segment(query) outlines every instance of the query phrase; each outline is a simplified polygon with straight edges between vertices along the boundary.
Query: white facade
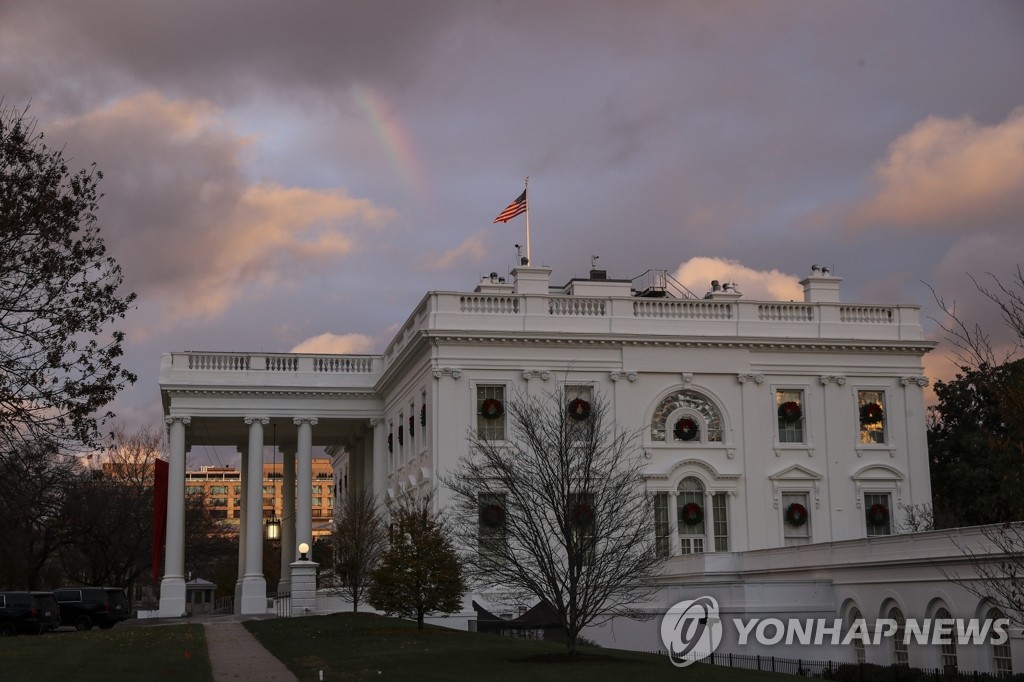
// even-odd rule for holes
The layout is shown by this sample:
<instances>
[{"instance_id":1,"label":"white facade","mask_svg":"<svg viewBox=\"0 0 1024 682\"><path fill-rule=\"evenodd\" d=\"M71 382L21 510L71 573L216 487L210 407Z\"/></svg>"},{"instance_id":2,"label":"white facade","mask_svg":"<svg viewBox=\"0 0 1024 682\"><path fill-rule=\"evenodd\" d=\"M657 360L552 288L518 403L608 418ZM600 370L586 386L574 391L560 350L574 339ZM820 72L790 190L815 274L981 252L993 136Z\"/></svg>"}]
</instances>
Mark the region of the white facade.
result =
<instances>
[{"instance_id":1,"label":"white facade","mask_svg":"<svg viewBox=\"0 0 1024 682\"><path fill-rule=\"evenodd\" d=\"M754 551L808 552L817 543L893 541L869 536L891 534L902 522L902 508L931 502L927 457L922 356L934 346L924 338L916 305L851 305L839 301L839 279L815 267L805 281L803 302L746 301L734 288L715 287L704 299L672 297L662 276L643 292L596 271L587 279L552 288L549 268L524 266L513 271L513 283L486 277L473 292L431 292L426 295L381 356L174 352L162 358L160 384L172 442L172 497L184 473L183 458L190 443L237 446L242 453L261 452L267 425L275 423L286 461L285 474L298 477L298 498L291 543L308 542L308 460L311 447L324 447L334 454L335 480L393 496L401 489L434 486L467 450L467 429L486 428L501 440L505 418L483 420L481 402L566 388L584 397L600 394L621 427L642 429L649 489L657 494L662 546L674 556L664 580L720 571L742 582ZM266 590L260 570L262 542L246 543L246 537L259 537L259 519L244 521L238 586L243 613L263 609ZM178 525L183 509L169 509L168 558L160 612L174 616L178 581L184 598ZM834 587L811 589L819 609L843 609L842 594ZM800 585L832 581L836 571L823 569L813 576L793 575ZM686 504L699 504L704 523L687 524ZM785 522L794 502L806 512L806 524ZM869 522L867 513L881 505L889 518ZM788 402L800 407L783 420L779 408ZM448 493L440 487L437 504L445 506Z\"/></svg>"}]
</instances>

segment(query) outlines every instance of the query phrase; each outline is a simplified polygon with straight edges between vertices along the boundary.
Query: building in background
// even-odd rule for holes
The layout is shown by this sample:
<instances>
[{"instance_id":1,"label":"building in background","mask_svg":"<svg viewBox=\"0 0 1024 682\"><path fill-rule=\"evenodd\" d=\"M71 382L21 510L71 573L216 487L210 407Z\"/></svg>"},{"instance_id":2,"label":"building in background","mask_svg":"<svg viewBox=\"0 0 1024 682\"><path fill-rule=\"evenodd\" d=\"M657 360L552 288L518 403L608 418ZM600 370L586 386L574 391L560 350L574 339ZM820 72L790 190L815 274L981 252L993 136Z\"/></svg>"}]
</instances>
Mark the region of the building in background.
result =
<instances>
[{"instance_id":1,"label":"building in background","mask_svg":"<svg viewBox=\"0 0 1024 682\"><path fill-rule=\"evenodd\" d=\"M224 520L230 525L237 527L241 516L241 471L237 468L202 465L199 470L185 472L186 495L200 495L213 518ZM334 479L330 459L315 457L312 461L312 513L314 538L326 536L331 533L334 501ZM263 520L284 518L284 490L282 465L270 463L263 466Z\"/></svg>"}]
</instances>

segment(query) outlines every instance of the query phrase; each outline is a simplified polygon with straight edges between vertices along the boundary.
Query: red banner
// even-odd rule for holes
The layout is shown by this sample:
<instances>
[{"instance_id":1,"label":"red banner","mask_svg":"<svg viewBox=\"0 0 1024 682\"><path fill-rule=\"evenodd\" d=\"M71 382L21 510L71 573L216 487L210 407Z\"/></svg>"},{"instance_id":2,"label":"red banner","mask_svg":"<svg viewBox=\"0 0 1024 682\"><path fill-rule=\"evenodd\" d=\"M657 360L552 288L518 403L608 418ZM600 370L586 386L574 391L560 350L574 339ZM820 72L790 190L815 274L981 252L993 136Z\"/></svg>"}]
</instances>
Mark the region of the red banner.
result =
<instances>
[{"instance_id":1,"label":"red banner","mask_svg":"<svg viewBox=\"0 0 1024 682\"><path fill-rule=\"evenodd\" d=\"M153 585L157 583L160 577L160 571L163 555L163 550L166 528L169 466L167 462L156 458L155 463L153 514L153 543L151 557L151 574Z\"/></svg>"}]
</instances>

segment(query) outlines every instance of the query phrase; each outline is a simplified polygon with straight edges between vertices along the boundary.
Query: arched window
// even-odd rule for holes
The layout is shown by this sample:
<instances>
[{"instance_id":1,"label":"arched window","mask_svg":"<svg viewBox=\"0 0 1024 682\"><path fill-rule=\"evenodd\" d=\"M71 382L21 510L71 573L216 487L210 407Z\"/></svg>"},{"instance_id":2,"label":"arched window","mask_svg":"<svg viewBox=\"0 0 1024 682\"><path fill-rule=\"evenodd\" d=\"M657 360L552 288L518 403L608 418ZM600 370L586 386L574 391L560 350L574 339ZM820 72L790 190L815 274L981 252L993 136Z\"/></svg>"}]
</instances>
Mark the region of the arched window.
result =
<instances>
[{"instance_id":1,"label":"arched window","mask_svg":"<svg viewBox=\"0 0 1024 682\"><path fill-rule=\"evenodd\" d=\"M909 654L908 645L905 640L906 630L906 620L904 615L898 607L894 606L888 611L887 618L896 622L896 629L891 640L892 644L892 659L894 664L905 666L909 665Z\"/></svg>"},{"instance_id":2,"label":"arched window","mask_svg":"<svg viewBox=\"0 0 1024 682\"><path fill-rule=\"evenodd\" d=\"M957 661L956 638L955 634L950 637L948 643L940 644L940 664L944 672L955 672L957 669ZM935 617L937 621L948 621L950 625L954 623L951 613L946 608L942 607L935 612Z\"/></svg>"},{"instance_id":3,"label":"arched window","mask_svg":"<svg viewBox=\"0 0 1024 682\"><path fill-rule=\"evenodd\" d=\"M698 478L688 477L682 480L678 487L677 506L681 553L686 554L703 553L705 549L707 521L708 523L704 487Z\"/></svg>"},{"instance_id":4,"label":"arched window","mask_svg":"<svg viewBox=\"0 0 1024 682\"><path fill-rule=\"evenodd\" d=\"M651 440L663 442L677 440L672 434L675 424L666 424L670 415L680 409L684 409L700 417L699 421L704 421L700 431L706 430L696 442L723 442L723 425L722 418L717 408L704 395L691 390L683 390L672 394L663 399L652 415L651 428Z\"/></svg>"},{"instance_id":5,"label":"arched window","mask_svg":"<svg viewBox=\"0 0 1024 682\"><path fill-rule=\"evenodd\" d=\"M864 639L854 636L852 640L855 652L857 663L866 663L866 655ZM859 609L855 605L848 611L848 619L847 628L853 628L858 622L864 619ZM858 632L866 632L866 625L862 624Z\"/></svg>"},{"instance_id":6,"label":"arched window","mask_svg":"<svg viewBox=\"0 0 1024 682\"><path fill-rule=\"evenodd\" d=\"M993 665L992 670L995 675L1001 678L1003 677L1010 678L1013 674L1011 650L1008 638L1001 644L992 644L992 659ZM1005 615L998 609L993 608L989 611L987 616L990 622L994 623L997 620L1004 619Z\"/></svg>"}]
</instances>

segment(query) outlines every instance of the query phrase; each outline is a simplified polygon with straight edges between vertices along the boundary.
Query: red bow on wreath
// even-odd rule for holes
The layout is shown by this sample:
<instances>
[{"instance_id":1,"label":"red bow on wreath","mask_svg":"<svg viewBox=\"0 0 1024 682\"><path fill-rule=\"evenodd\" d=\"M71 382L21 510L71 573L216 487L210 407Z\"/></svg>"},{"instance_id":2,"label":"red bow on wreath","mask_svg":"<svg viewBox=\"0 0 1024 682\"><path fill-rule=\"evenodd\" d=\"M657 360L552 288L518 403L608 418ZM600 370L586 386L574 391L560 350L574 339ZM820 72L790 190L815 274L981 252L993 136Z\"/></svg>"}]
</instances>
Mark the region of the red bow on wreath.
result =
<instances>
[{"instance_id":1,"label":"red bow on wreath","mask_svg":"<svg viewBox=\"0 0 1024 682\"><path fill-rule=\"evenodd\" d=\"M881 406L875 402L867 403L861 407L860 414L862 424L875 424L881 421L883 417L883 410Z\"/></svg>"},{"instance_id":2,"label":"red bow on wreath","mask_svg":"<svg viewBox=\"0 0 1024 682\"><path fill-rule=\"evenodd\" d=\"M778 409L778 417L787 423L798 422L802 415L801 407L796 401L787 401L780 405Z\"/></svg>"},{"instance_id":3,"label":"red bow on wreath","mask_svg":"<svg viewBox=\"0 0 1024 682\"><path fill-rule=\"evenodd\" d=\"M889 513L888 509L885 505L878 503L880 504L873 504L868 511L867 516L868 522L873 526L878 527L883 526L889 521Z\"/></svg>"}]
</instances>

